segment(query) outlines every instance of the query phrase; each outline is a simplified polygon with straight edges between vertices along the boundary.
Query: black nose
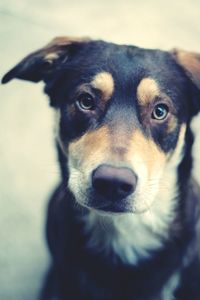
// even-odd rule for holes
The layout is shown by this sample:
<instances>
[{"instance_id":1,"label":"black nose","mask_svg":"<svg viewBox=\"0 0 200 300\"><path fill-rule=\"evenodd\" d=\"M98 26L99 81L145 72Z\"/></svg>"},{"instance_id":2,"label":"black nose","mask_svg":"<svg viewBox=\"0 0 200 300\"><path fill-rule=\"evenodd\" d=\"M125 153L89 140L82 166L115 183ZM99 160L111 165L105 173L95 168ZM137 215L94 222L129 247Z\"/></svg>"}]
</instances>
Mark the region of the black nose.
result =
<instances>
[{"instance_id":1,"label":"black nose","mask_svg":"<svg viewBox=\"0 0 200 300\"><path fill-rule=\"evenodd\" d=\"M109 197L112 199L122 199L128 196L132 193L133 193L136 187L137 181L137 177L131 169L123 167L114 167L109 165L103 164L104 165L100 165L97 169L95 169L92 175L92 184L95 191L99 194L105 197Z\"/></svg>"}]
</instances>

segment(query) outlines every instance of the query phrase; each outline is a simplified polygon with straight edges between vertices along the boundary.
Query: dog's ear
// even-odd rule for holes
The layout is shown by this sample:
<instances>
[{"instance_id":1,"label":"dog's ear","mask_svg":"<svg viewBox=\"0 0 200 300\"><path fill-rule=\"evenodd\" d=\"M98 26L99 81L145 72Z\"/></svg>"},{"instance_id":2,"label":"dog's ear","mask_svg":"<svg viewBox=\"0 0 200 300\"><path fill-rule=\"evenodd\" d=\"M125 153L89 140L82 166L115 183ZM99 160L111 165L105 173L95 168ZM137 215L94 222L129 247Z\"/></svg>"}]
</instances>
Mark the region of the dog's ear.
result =
<instances>
[{"instance_id":1,"label":"dog's ear","mask_svg":"<svg viewBox=\"0 0 200 300\"><path fill-rule=\"evenodd\" d=\"M65 62L68 58L69 53L72 46L80 44L90 42L89 38L81 38L61 37L57 37L52 40L49 44L35 52L32 53L26 57L18 64L7 73L5 75L2 79L2 83L4 84L15 78L36 82L43 80L48 75L52 73L55 69L58 61Z\"/></svg>"},{"instance_id":2,"label":"dog's ear","mask_svg":"<svg viewBox=\"0 0 200 300\"><path fill-rule=\"evenodd\" d=\"M176 62L180 65L186 74L196 86L200 91L200 54L193 52L189 52L184 50L178 49L174 48L171 53Z\"/></svg>"},{"instance_id":3,"label":"dog's ear","mask_svg":"<svg viewBox=\"0 0 200 300\"><path fill-rule=\"evenodd\" d=\"M176 62L182 69L193 84L193 85L190 91L191 91L191 98L190 107L191 113L193 116L197 114L200 110L200 100L199 102L200 96L200 55L199 53L191 52L179 49L173 49L171 53Z\"/></svg>"}]
</instances>

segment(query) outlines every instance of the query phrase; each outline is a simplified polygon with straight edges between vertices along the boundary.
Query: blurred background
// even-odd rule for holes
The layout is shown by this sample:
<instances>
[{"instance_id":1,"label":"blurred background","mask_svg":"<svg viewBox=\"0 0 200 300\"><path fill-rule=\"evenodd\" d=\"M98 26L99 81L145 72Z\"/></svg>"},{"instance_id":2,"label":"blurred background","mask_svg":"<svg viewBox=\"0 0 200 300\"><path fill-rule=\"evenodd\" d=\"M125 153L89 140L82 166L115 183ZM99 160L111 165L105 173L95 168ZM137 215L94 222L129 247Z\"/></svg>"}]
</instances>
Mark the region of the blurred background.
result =
<instances>
[{"instance_id":1,"label":"blurred background","mask_svg":"<svg viewBox=\"0 0 200 300\"><path fill-rule=\"evenodd\" d=\"M1 102L0 107L0 300L36 300L41 287L42 281L49 264L49 257L45 241L44 228L47 202L49 196L59 179L59 172L57 167L53 136L53 112L48 106L46 96L42 93L43 83L35 84L16 80L7 85L0 87ZM170 49L175 46L200 52L200 0L165 1L159 0L132 0L127 1L107 0L96 1L88 0L76 0L72 1L64 0L19 0L0 0L0 52L1 56L0 67L0 77L16 64L19 60L32 51L42 46L54 37L59 35L88 36L108 40L119 43L135 44L144 47ZM200 165L200 159L198 155L200 148L200 140L198 132L199 118L196 118L193 125L197 137L194 153L196 161L194 172L196 176L200 178L198 169Z\"/></svg>"}]
</instances>

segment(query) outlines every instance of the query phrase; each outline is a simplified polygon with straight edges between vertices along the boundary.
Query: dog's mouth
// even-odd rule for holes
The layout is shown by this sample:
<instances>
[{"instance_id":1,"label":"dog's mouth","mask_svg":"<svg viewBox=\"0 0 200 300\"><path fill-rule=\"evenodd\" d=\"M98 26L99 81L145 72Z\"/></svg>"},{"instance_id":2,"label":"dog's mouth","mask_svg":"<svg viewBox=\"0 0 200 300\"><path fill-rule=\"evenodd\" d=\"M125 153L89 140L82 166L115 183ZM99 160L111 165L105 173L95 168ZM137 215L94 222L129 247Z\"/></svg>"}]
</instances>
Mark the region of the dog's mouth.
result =
<instances>
[{"instance_id":1,"label":"dog's mouth","mask_svg":"<svg viewBox=\"0 0 200 300\"><path fill-rule=\"evenodd\" d=\"M133 213L132 200L134 200L128 197L122 198L120 198L120 199L113 196L108 198L95 193L92 189L88 189L87 192L87 196L84 201L78 201L80 205L85 207L90 210L94 210L100 213L113 213L117 214L128 213Z\"/></svg>"},{"instance_id":2,"label":"dog's mouth","mask_svg":"<svg viewBox=\"0 0 200 300\"><path fill-rule=\"evenodd\" d=\"M96 211L110 213L129 213L133 212L133 211L129 202L127 199L120 199L119 201L115 201L104 199L104 201L98 201L97 197L95 197L95 199L90 200L88 204L87 205L88 208L92 210L95 209Z\"/></svg>"},{"instance_id":3,"label":"dog's mouth","mask_svg":"<svg viewBox=\"0 0 200 300\"><path fill-rule=\"evenodd\" d=\"M84 207L90 211L94 211L99 214L104 215L115 214L119 215L120 214L142 214L146 212L150 209L153 204L153 203L150 204L145 202L145 204L140 202L140 200L138 204L138 201L131 198L127 198L118 200L119 201L113 200L115 201L108 199L101 199L100 200L98 196L94 197L87 197L87 201L86 202L78 201L79 205L83 207Z\"/></svg>"}]
</instances>

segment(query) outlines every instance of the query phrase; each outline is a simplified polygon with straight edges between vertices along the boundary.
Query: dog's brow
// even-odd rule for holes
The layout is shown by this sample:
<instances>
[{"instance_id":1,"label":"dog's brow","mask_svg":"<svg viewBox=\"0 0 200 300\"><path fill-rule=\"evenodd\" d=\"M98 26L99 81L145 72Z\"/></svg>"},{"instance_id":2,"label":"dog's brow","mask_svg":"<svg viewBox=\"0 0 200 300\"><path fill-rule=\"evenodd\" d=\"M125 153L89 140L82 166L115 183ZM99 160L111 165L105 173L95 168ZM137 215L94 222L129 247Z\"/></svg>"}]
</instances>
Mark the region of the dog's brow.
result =
<instances>
[{"instance_id":1,"label":"dog's brow","mask_svg":"<svg viewBox=\"0 0 200 300\"><path fill-rule=\"evenodd\" d=\"M139 104L143 105L147 105L148 104L152 101L153 101L155 97L159 95L159 88L157 82L153 79L149 77L142 79L139 84L137 88L137 96L139 103Z\"/></svg>"},{"instance_id":2,"label":"dog's brow","mask_svg":"<svg viewBox=\"0 0 200 300\"><path fill-rule=\"evenodd\" d=\"M114 91L114 80L111 74L107 72L101 72L97 74L96 74L93 79L91 83L92 86L97 89L101 91L103 96L103 99L106 101L110 99Z\"/></svg>"}]
</instances>

